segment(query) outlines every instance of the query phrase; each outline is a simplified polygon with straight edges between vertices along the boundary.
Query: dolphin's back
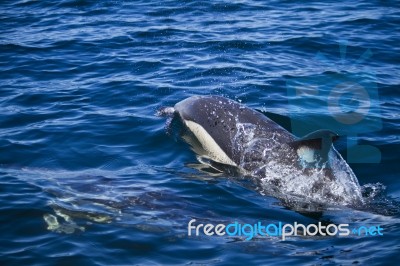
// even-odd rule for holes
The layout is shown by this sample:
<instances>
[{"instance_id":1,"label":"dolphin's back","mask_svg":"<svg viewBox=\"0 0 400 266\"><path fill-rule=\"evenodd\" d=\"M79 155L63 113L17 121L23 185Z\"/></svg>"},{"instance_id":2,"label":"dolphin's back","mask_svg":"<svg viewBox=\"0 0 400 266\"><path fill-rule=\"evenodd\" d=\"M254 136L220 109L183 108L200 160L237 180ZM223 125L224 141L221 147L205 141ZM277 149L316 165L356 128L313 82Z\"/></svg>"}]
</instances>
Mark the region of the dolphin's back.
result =
<instances>
[{"instance_id":1,"label":"dolphin's back","mask_svg":"<svg viewBox=\"0 0 400 266\"><path fill-rule=\"evenodd\" d=\"M240 161L240 156L239 148L240 142L234 141L237 136L240 129L240 125L252 125L254 130L252 138L267 138L278 137L280 143L285 143L295 140L294 136L274 122L262 114L239 103L220 96L193 96L176 104L174 108L186 125L195 135L204 148L211 154L211 158L223 163L234 165L239 165Z\"/></svg>"}]
</instances>

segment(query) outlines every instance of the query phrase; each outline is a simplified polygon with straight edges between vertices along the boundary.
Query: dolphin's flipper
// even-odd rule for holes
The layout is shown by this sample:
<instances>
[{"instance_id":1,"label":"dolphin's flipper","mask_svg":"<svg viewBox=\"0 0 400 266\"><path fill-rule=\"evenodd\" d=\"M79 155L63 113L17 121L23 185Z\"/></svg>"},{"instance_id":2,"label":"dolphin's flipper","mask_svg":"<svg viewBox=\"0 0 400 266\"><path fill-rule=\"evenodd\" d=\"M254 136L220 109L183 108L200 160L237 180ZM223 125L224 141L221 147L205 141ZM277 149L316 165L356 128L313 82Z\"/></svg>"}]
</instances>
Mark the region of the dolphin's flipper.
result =
<instances>
[{"instance_id":1,"label":"dolphin's flipper","mask_svg":"<svg viewBox=\"0 0 400 266\"><path fill-rule=\"evenodd\" d=\"M333 142L337 140L339 137L337 134L329 130L317 130L307 135L302 138L295 141L288 143L292 148L296 149L297 153L302 161L306 163L320 163L323 165L327 166L326 164L328 161L328 154Z\"/></svg>"}]
</instances>

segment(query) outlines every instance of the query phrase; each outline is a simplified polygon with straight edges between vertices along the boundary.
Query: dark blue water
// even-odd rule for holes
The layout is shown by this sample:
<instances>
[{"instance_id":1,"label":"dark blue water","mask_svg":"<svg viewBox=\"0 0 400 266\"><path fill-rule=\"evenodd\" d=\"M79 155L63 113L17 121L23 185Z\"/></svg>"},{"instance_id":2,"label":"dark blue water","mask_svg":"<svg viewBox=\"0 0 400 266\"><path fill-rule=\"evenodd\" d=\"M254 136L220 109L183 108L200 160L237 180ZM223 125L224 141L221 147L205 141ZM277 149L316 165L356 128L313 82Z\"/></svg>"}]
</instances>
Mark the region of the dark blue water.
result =
<instances>
[{"instance_id":1,"label":"dark blue water","mask_svg":"<svg viewBox=\"0 0 400 266\"><path fill-rule=\"evenodd\" d=\"M396 1L354 1L350 4L332 1L173 1L2 1L0 5L0 165L1 265L36 265L223 264L360 264L377 265L394 263L400 252L400 227L399 136L400 10ZM321 127L335 129L344 137L335 145L351 166L361 185L365 203L357 206L323 206L308 212L293 199L290 204L265 193L255 183L203 168L186 144L167 135L164 127L165 121L153 115L160 106L170 106L187 97L198 95L220 95L239 101L268 115L279 114L281 123L299 137ZM291 237L284 241L277 237L258 237L246 242L245 237L211 236L187 237L187 224L192 219L205 223L278 223L347 223L351 226L381 225L384 236L312 237ZM350 115L351 121L341 119L336 113ZM350 86L361 89L342 89Z\"/></svg>"}]
</instances>

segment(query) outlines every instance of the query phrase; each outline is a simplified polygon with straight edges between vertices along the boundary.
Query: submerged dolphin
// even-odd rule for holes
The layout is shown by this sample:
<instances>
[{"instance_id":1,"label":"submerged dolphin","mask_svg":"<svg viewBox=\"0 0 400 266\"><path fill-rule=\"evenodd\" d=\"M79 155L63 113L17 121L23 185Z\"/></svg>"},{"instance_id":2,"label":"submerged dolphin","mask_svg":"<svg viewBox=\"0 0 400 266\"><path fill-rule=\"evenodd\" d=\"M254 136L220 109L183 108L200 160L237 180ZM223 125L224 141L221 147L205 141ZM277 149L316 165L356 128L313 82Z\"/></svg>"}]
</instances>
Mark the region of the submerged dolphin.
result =
<instances>
[{"instance_id":1,"label":"submerged dolphin","mask_svg":"<svg viewBox=\"0 0 400 266\"><path fill-rule=\"evenodd\" d=\"M327 130L320 130L309 134L299 139L261 113L251 109L235 101L219 96L192 96L178 103L173 107L168 107L160 110L160 115L170 115L179 120L184 126L183 139L190 144L197 154L202 158L208 159L208 164L217 169L223 169L223 164L235 167L243 174L259 178L268 186L273 186L282 193L308 198L313 201L335 203L351 204L362 201L361 192L357 179L351 169L334 148L332 144L338 137L334 132Z\"/></svg>"}]
</instances>

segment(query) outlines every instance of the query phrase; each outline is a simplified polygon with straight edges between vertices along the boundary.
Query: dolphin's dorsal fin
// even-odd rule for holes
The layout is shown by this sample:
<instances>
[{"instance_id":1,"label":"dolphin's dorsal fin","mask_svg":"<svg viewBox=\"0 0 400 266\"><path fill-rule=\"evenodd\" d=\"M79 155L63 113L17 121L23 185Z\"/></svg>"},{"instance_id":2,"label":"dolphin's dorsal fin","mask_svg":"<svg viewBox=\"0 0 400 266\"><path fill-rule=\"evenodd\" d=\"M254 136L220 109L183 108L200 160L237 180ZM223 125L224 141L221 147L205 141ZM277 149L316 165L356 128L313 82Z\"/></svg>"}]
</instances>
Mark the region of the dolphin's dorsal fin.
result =
<instances>
[{"instance_id":1,"label":"dolphin's dorsal fin","mask_svg":"<svg viewBox=\"0 0 400 266\"><path fill-rule=\"evenodd\" d=\"M293 148L297 148L301 146L305 146L311 149L315 149L319 150L323 148L323 146L327 146L329 149L332 142L336 141L339 137L337 134L332 131L328 130L317 130L297 140L290 143L289 143Z\"/></svg>"},{"instance_id":2,"label":"dolphin's dorsal fin","mask_svg":"<svg viewBox=\"0 0 400 266\"><path fill-rule=\"evenodd\" d=\"M288 143L292 148L296 149L297 153L301 159L307 163L313 163L318 161L324 163L328 161L328 154L332 144L335 141L340 137L337 134L329 130L317 130L295 141Z\"/></svg>"}]
</instances>

